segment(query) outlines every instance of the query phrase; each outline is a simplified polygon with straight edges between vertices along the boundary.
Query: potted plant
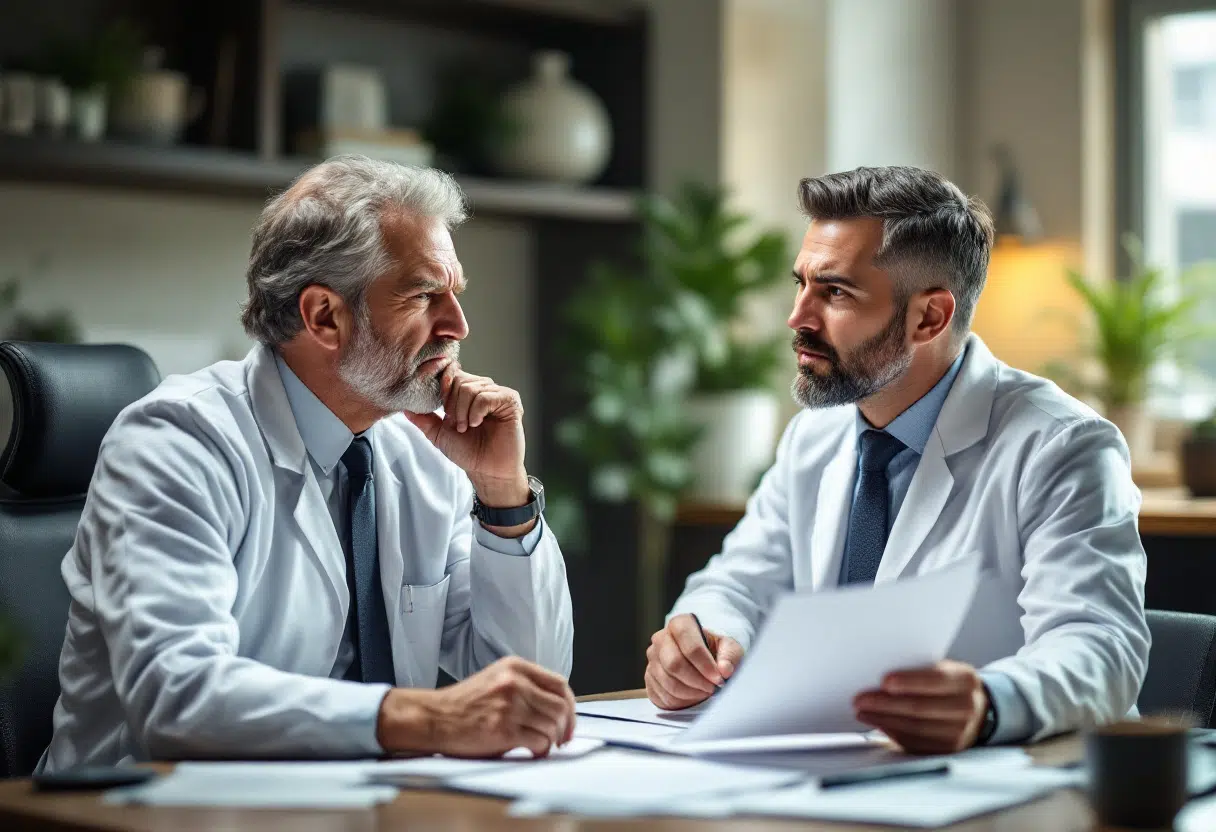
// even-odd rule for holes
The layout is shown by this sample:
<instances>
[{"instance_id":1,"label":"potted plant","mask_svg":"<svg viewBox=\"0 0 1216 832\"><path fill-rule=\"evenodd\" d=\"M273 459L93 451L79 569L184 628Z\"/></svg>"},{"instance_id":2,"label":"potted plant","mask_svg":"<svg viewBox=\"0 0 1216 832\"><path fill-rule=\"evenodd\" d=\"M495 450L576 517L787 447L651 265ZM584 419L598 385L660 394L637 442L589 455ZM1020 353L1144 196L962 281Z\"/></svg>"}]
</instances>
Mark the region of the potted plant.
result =
<instances>
[{"instance_id":1,"label":"potted plant","mask_svg":"<svg viewBox=\"0 0 1216 832\"><path fill-rule=\"evenodd\" d=\"M1085 359L1096 368L1096 375L1086 375L1084 366L1052 364L1047 372L1073 393L1096 398L1105 416L1117 425L1127 441L1133 460L1146 458L1153 450L1153 425L1144 408L1154 369L1167 360L1184 369L1192 364L1196 350L1211 344L1213 330L1200 322L1197 312L1201 304L1215 297L1212 268L1192 267L1179 275L1173 292L1162 270L1145 264L1140 243L1133 235L1126 235L1123 242L1133 268L1128 277L1099 285L1070 270L1067 281L1083 299L1091 317L1092 327Z\"/></svg>"},{"instance_id":2,"label":"potted plant","mask_svg":"<svg viewBox=\"0 0 1216 832\"><path fill-rule=\"evenodd\" d=\"M788 266L784 236L771 232L740 243L735 239L746 218L726 209L723 191L688 184L673 202L650 195L639 202L643 239L639 266L598 264L563 312L568 339L562 348L573 393L587 404L578 414L559 423L557 438L582 470L585 487L557 488L546 517L565 542L583 526L579 503L561 499L558 493L586 493L590 499L612 503L635 502L639 510L639 631L648 636L661 621L670 525L680 497L697 475L692 464L699 437L715 429L712 402L716 396L730 426L750 401L772 394L756 393L777 361L777 341L748 339L730 328L746 294L772 284ZM751 425L759 437L760 457L771 453L774 426ZM689 404L699 388L711 403L708 417ZM765 403L759 422L776 422ZM745 454L746 448L732 447L731 454Z\"/></svg>"},{"instance_id":3,"label":"potted plant","mask_svg":"<svg viewBox=\"0 0 1216 832\"><path fill-rule=\"evenodd\" d=\"M748 216L730 209L726 190L691 183L683 187L674 201L652 199L644 216L651 229L649 254L654 269L666 275L681 295L696 298L698 313L689 317L692 328L690 340L698 346L694 383L687 409L689 420L703 429L691 452L688 494L703 500L728 503L742 502L749 496L761 471L768 466L775 443L779 404L772 379L788 344L787 334L757 335L743 323L747 299L774 286L789 275L793 260L786 234L777 230L751 231Z\"/></svg>"},{"instance_id":4,"label":"potted plant","mask_svg":"<svg viewBox=\"0 0 1216 832\"><path fill-rule=\"evenodd\" d=\"M45 62L48 73L58 76L71 92L71 125L74 136L86 141L96 141L105 134L109 101L116 98L139 70L143 55L144 45L141 33L132 23L119 20L88 36L58 39L50 45Z\"/></svg>"},{"instance_id":5,"label":"potted plant","mask_svg":"<svg viewBox=\"0 0 1216 832\"><path fill-rule=\"evenodd\" d=\"M1207 419L1193 426L1189 434L1183 441L1181 448L1181 471L1184 484L1192 497L1216 497L1216 412Z\"/></svg>"}]
</instances>

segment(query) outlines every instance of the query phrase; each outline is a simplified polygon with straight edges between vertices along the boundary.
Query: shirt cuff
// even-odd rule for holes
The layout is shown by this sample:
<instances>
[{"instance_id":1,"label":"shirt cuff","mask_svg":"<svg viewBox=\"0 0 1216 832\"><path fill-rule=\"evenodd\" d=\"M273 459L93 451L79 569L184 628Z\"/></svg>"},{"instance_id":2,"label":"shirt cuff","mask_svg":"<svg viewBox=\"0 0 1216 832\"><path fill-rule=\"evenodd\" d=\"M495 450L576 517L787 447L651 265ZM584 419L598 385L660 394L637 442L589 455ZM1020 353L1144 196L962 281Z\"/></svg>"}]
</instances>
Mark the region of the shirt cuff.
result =
<instances>
[{"instance_id":1,"label":"shirt cuff","mask_svg":"<svg viewBox=\"0 0 1216 832\"><path fill-rule=\"evenodd\" d=\"M980 678L987 687L997 718L997 726L993 735L989 739L986 745L996 745L1018 743L1029 739L1038 729L1037 722L1025 698L1007 675L997 672L980 672Z\"/></svg>"},{"instance_id":2,"label":"shirt cuff","mask_svg":"<svg viewBox=\"0 0 1216 832\"><path fill-rule=\"evenodd\" d=\"M354 718L351 724L353 735L361 752L376 755L388 753L380 744L376 736L380 712L383 701L392 688L386 684L363 684L350 682L351 693L348 701L351 708L351 714Z\"/></svg>"},{"instance_id":3,"label":"shirt cuff","mask_svg":"<svg viewBox=\"0 0 1216 832\"><path fill-rule=\"evenodd\" d=\"M474 518L474 532L477 542L484 547L494 552L505 555L525 557L531 555L539 543L544 531L544 520L542 515L538 519L536 524L532 530L522 537L518 538L503 538L487 530Z\"/></svg>"}]
</instances>

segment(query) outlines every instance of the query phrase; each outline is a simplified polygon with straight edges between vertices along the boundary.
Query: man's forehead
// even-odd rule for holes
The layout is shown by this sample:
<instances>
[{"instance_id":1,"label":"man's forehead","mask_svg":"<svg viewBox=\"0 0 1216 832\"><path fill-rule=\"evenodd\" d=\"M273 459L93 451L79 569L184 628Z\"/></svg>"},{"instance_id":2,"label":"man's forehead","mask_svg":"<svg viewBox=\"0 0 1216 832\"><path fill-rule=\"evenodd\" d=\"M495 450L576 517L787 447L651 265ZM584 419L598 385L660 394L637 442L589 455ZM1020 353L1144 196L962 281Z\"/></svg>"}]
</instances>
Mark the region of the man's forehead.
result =
<instances>
[{"instance_id":1,"label":"man's forehead","mask_svg":"<svg viewBox=\"0 0 1216 832\"><path fill-rule=\"evenodd\" d=\"M824 220L812 220L805 235L799 259L802 266L823 269L849 264L858 265L870 265L882 244L883 226L881 219L870 217Z\"/></svg>"}]
</instances>

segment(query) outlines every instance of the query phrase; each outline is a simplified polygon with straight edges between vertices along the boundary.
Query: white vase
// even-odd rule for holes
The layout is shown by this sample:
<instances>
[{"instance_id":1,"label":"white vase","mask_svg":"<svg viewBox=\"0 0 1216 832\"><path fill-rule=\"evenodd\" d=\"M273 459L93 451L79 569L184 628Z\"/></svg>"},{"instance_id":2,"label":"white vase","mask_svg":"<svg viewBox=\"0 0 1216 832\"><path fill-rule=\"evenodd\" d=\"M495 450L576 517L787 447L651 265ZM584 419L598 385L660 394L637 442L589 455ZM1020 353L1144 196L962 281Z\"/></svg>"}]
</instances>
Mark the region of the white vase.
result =
<instances>
[{"instance_id":1,"label":"white vase","mask_svg":"<svg viewBox=\"0 0 1216 832\"><path fill-rule=\"evenodd\" d=\"M107 119L107 95L104 87L97 87L87 90L73 90L71 100L71 122L74 134L79 140L92 142L100 139L105 135Z\"/></svg>"},{"instance_id":2,"label":"white vase","mask_svg":"<svg viewBox=\"0 0 1216 832\"><path fill-rule=\"evenodd\" d=\"M693 479L688 492L691 498L712 502L735 503L748 499L760 474L771 462L775 445L779 404L776 395L769 391L753 391L695 395L688 404L689 422L705 426L701 436L691 453L690 462Z\"/></svg>"},{"instance_id":3,"label":"white vase","mask_svg":"<svg viewBox=\"0 0 1216 832\"><path fill-rule=\"evenodd\" d=\"M1152 457L1154 449L1154 423L1143 404L1130 404L1108 408L1107 417L1119 429L1128 445L1132 462L1146 462Z\"/></svg>"},{"instance_id":4,"label":"white vase","mask_svg":"<svg viewBox=\"0 0 1216 832\"><path fill-rule=\"evenodd\" d=\"M595 179L603 170L608 161L611 149L611 126L605 107L588 89L569 77L569 56L560 51L540 51L533 56L533 78L508 90L503 101L505 114L515 127L514 133L495 153L496 168L506 175L571 183L583 183Z\"/></svg>"}]
</instances>

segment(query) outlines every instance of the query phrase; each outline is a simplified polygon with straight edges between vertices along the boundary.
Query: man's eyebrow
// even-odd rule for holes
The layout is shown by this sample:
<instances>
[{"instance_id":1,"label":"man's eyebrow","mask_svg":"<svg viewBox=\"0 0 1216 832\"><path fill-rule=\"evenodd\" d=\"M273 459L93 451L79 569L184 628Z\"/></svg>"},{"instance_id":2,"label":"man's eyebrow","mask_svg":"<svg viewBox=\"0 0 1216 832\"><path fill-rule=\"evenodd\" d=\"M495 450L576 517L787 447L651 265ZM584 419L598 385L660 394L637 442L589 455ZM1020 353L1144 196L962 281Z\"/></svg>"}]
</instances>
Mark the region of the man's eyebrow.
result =
<instances>
[{"instance_id":1,"label":"man's eyebrow","mask_svg":"<svg viewBox=\"0 0 1216 832\"><path fill-rule=\"evenodd\" d=\"M843 275L832 273L817 273L810 280L819 285L835 285L844 286L861 291L862 287L853 280ZM806 276L795 268L792 275L799 280L806 280Z\"/></svg>"},{"instance_id":2,"label":"man's eyebrow","mask_svg":"<svg viewBox=\"0 0 1216 832\"><path fill-rule=\"evenodd\" d=\"M404 287L405 291L412 292L427 292L440 293L448 291L450 284L448 280L431 277L420 277L409 280ZM459 294L467 287L467 280L462 274L455 283L454 291Z\"/></svg>"}]
</instances>

